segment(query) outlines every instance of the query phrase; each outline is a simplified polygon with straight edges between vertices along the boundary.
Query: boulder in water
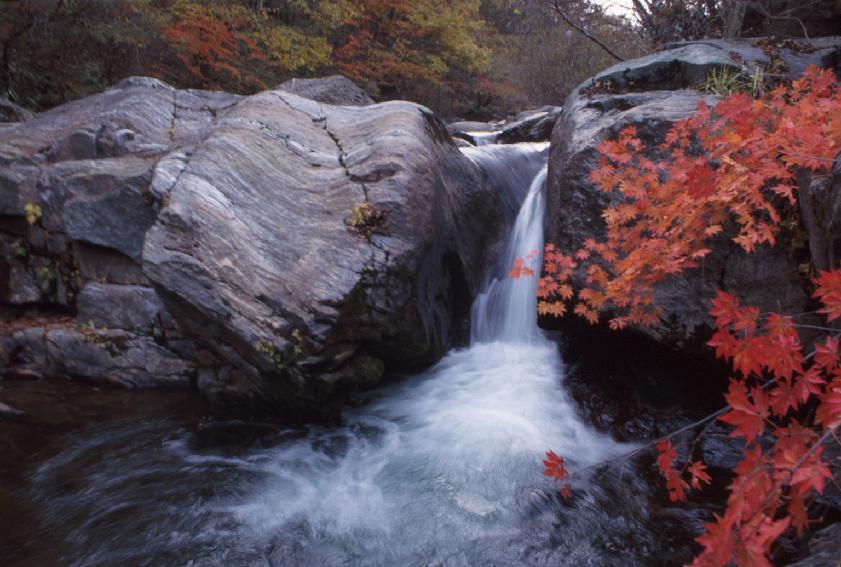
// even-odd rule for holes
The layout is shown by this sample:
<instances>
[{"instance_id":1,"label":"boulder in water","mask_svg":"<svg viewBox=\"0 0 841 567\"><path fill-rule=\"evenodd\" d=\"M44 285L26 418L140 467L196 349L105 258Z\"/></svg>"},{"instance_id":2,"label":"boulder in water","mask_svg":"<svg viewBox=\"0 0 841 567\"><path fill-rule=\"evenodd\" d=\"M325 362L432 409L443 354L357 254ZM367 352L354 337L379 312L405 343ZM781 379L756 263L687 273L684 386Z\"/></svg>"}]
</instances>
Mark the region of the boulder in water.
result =
<instances>
[{"instance_id":1,"label":"boulder in water","mask_svg":"<svg viewBox=\"0 0 841 567\"><path fill-rule=\"evenodd\" d=\"M603 237L605 228L601 212L619 196L600 192L590 180L590 173L599 166L599 142L617 136L623 127L636 126L648 157L657 159L660 146L672 124L693 114L700 100L713 107L718 99L697 90L707 71L724 64L740 69L765 62L770 55L751 40L696 42L642 58L621 63L584 83L570 95L552 137L548 182L548 219L547 240L566 250L578 250L586 239ZM661 342L674 348L705 350L703 346L712 324L708 301L720 287L739 296L745 303L758 306L764 311L795 313L809 312L809 298L797 261L780 248L763 247L749 255L732 241L733 234L723 233L712 242L712 252L704 260L703 268L686 271L663 282L656 290L656 303L662 313L660 324L642 331ZM815 42L814 49L788 50L789 69L794 77L802 70L804 62L830 62L832 53L841 53L841 38L826 38ZM815 198L822 199L825 193L816 189Z\"/></svg>"},{"instance_id":2,"label":"boulder in water","mask_svg":"<svg viewBox=\"0 0 841 567\"><path fill-rule=\"evenodd\" d=\"M496 143L509 144L527 142L544 142L549 141L555 124L563 109L555 106L545 106L538 109L519 113L512 119L506 121L490 122L458 121L448 125L447 129L454 140L463 140L473 145L478 146Z\"/></svg>"},{"instance_id":3,"label":"boulder in water","mask_svg":"<svg viewBox=\"0 0 841 567\"><path fill-rule=\"evenodd\" d=\"M456 148L442 124L426 108L403 101L360 107L327 105L277 89L248 97L174 88L154 79L134 77L105 92L60 107L0 131L0 267L0 297L9 309L49 308L45 315L31 315L30 331L13 330L4 374L66 375L134 387L196 385L215 400L289 412L319 410L349 390L374 385L387 372L417 368L434 362L450 344L457 315L466 311L481 278L489 245L498 241L503 224L499 201L476 166Z\"/></svg>"},{"instance_id":4,"label":"boulder in water","mask_svg":"<svg viewBox=\"0 0 841 567\"><path fill-rule=\"evenodd\" d=\"M525 113L520 113L515 121L505 124L497 138L497 143L541 142L550 140L553 129L557 120L562 112L563 107L545 107L547 108Z\"/></svg>"},{"instance_id":5,"label":"boulder in water","mask_svg":"<svg viewBox=\"0 0 841 567\"><path fill-rule=\"evenodd\" d=\"M447 131L455 142L459 144L458 140L466 142L472 146L480 146L495 143L499 131L496 123L490 123L467 121L460 121L447 125Z\"/></svg>"}]
</instances>

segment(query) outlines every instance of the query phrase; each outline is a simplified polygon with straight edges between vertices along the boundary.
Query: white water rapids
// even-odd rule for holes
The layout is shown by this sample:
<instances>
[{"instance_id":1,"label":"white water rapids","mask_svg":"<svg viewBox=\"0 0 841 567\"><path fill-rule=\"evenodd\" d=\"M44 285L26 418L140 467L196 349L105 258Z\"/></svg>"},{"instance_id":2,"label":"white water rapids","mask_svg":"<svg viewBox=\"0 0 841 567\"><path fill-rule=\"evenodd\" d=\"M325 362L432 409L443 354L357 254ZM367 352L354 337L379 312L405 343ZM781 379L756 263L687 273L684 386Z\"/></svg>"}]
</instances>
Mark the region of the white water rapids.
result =
<instances>
[{"instance_id":1,"label":"white water rapids","mask_svg":"<svg viewBox=\"0 0 841 567\"><path fill-rule=\"evenodd\" d=\"M118 431L80 444L41 467L32 483L47 498L48 523L71 522L65 541L68 565L479 565L476 548L497 556L488 542L521 538L524 523L523 490L555 491L542 474L541 458L549 448L566 457L573 469L607 459L622 447L581 422L561 386L564 370L556 344L543 337L536 323L535 278L510 280L506 275L514 260L537 250L536 267L543 244L545 146L523 144L503 149L491 146L465 152L492 177L494 163L510 204L519 206L505 255L472 308L473 339L469 348L453 351L430 370L374 393L371 402L345 412L342 427L310 427L305 435L268 448L229 454L196 450L185 434L170 434L155 446L141 431ZM106 472L91 466L90 485L63 495L52 487L61 472L98 444L111 446ZM150 494L141 490L144 483L155 483L164 467L169 482ZM192 475L204 479L206 493L184 480ZM107 537L88 537L105 524ZM132 522L121 524L124 513L132 513Z\"/></svg>"}]
</instances>

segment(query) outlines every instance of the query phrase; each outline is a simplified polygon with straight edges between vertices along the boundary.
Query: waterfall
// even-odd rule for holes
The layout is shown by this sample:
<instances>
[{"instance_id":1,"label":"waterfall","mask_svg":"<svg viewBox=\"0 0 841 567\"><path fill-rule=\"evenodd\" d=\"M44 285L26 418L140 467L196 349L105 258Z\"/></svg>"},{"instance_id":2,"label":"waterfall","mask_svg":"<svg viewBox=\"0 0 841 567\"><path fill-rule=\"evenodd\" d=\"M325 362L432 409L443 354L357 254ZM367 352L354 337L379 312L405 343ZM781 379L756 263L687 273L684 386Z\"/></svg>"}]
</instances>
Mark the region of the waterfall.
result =
<instances>
[{"instance_id":1,"label":"waterfall","mask_svg":"<svg viewBox=\"0 0 841 567\"><path fill-rule=\"evenodd\" d=\"M542 143L523 143L507 145L487 145L469 148L462 148L462 152L484 172L488 183L498 196L508 224L513 225L519 213L534 178L546 164L548 159L549 142ZM498 268L505 266L489 266L489 276L494 277L498 276Z\"/></svg>"},{"instance_id":2,"label":"waterfall","mask_svg":"<svg viewBox=\"0 0 841 567\"><path fill-rule=\"evenodd\" d=\"M513 552L512 565L530 548L528 526L542 513L553 526L557 512L535 512L534 506L546 506L556 488L542 476L541 456L550 448L567 457L572 468L593 464L614 455L621 447L582 422L561 386L564 369L556 344L542 336L536 324L535 278L512 280L505 276L516 258L530 256L537 272L543 240L547 145L521 144L466 149L464 153L484 169L509 211L511 228L504 257L490 269L486 286L473 305L473 340L468 348L452 351L434 368L372 393L368 402L345 411L340 427L312 426L269 448L252 447L237 454L202 451L186 433L161 432L162 441L142 428L103 434L69 449L39 469L32 481L53 526L62 526L67 563L76 565L135 564L256 565L485 565ZM70 471L89 482L84 489L61 493L59 480ZM162 486L154 480L168 475L177 479ZM105 462L85 457L90 454L107 455ZM105 531L98 538L89 538L92 529ZM148 505L157 497L167 505ZM125 510L134 510L127 522Z\"/></svg>"},{"instance_id":3,"label":"waterfall","mask_svg":"<svg viewBox=\"0 0 841 567\"><path fill-rule=\"evenodd\" d=\"M476 146L486 146L495 143L497 138L502 131L481 131L479 132L466 132L466 134L472 138Z\"/></svg>"},{"instance_id":4,"label":"waterfall","mask_svg":"<svg viewBox=\"0 0 841 567\"><path fill-rule=\"evenodd\" d=\"M473 344L497 341L510 343L539 341L540 335L537 326L536 299L537 276L513 279L507 275L517 258L529 259L529 264L538 274L542 259L543 239L543 222L545 211L546 162L548 158L549 143L525 143L512 145L497 145L463 149L465 154L485 171L500 198L513 226L504 253L497 264L489 270L487 283L474 302L471 313L471 340Z\"/></svg>"},{"instance_id":5,"label":"waterfall","mask_svg":"<svg viewBox=\"0 0 841 567\"><path fill-rule=\"evenodd\" d=\"M543 219L545 208L546 167L544 166L531 182L529 191L517 217L504 256L503 268L510 268L518 258L526 260L535 272L535 276L512 279L505 273L493 279L475 301L472 310L472 343L495 341L511 343L539 340L536 305L537 276L540 272L543 244Z\"/></svg>"}]
</instances>

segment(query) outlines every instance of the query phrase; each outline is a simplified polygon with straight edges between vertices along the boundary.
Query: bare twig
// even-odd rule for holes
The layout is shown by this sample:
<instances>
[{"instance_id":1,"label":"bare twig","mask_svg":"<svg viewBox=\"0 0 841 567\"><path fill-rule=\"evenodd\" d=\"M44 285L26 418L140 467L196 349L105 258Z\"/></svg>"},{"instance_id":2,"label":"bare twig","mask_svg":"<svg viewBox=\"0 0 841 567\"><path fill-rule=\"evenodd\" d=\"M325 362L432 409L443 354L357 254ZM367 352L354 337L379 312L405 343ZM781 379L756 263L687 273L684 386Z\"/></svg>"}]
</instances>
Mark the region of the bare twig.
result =
<instances>
[{"instance_id":1,"label":"bare twig","mask_svg":"<svg viewBox=\"0 0 841 567\"><path fill-rule=\"evenodd\" d=\"M761 1L753 3L768 20L785 20L794 21L798 23L802 30L804 39L809 39L808 31L803 21L797 17L782 15L773 15L768 11Z\"/></svg>"},{"instance_id":2,"label":"bare twig","mask_svg":"<svg viewBox=\"0 0 841 567\"><path fill-rule=\"evenodd\" d=\"M701 419L671 432L666 435L650 441L625 453L611 457L611 458L570 472L570 478L585 472L598 468L610 462L621 460L626 460L643 452L654 446L659 442L664 441L712 421L716 419L730 410L730 406L728 405L713 413L708 415Z\"/></svg>"},{"instance_id":3,"label":"bare twig","mask_svg":"<svg viewBox=\"0 0 841 567\"><path fill-rule=\"evenodd\" d=\"M582 27L578 25L571 19L570 19L561 6L559 0L552 0L551 5L556 13L571 27L583 35L603 49L607 53L618 61L624 61L626 60L617 54L601 41Z\"/></svg>"}]
</instances>

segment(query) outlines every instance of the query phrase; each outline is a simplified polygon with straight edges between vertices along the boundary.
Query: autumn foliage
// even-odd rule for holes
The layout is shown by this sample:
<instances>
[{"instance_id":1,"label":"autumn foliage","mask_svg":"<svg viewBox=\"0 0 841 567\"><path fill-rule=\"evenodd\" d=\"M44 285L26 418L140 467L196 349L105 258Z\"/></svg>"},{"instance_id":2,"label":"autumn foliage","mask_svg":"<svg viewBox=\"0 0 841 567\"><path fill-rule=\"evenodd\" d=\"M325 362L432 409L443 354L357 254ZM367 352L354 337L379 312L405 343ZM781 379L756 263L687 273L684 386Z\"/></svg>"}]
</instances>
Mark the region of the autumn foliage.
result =
<instances>
[{"instance_id":1,"label":"autumn foliage","mask_svg":"<svg viewBox=\"0 0 841 567\"><path fill-rule=\"evenodd\" d=\"M633 128L625 128L617 138L602 143L600 167L591 176L600 189L619 197L604 213L606 238L583 242L579 250L566 254L547 244L538 292L540 313L560 316L571 310L594 323L606 314L612 328L657 324L656 286L668 277L698 267L710 250L711 240L727 234L746 251L777 243L785 209L797 206L797 177L827 174L841 149L841 91L833 74L810 67L802 79L775 89L769 96L756 100L744 94L730 95L712 109L701 103L695 116L674 125L660 149L668 157L658 161L649 159ZM791 315L761 312L759 308L742 305L738 298L721 290L710 302L715 331L708 344L734 368L723 410L713 416L732 427L731 435L746 441L742 461L734 468L726 508L711 521L697 541L702 548L693 566L770 566L774 543L788 530L801 535L810 525L809 500L824 491L836 465L825 454L827 443L841 443L837 434L841 421L841 364L839 360L839 330L826 326L827 335L806 350ZM712 480L703 462L679 451L669 436L656 441L657 463L671 501L679 502ZM814 297L830 325L841 317L841 269L819 273L814 279ZM561 480L563 492L569 494L568 472L561 458L550 452L545 473ZM526 259L511 272L515 276L529 275Z\"/></svg>"},{"instance_id":2,"label":"autumn foliage","mask_svg":"<svg viewBox=\"0 0 841 567\"><path fill-rule=\"evenodd\" d=\"M742 92L725 98L712 110L701 102L695 116L675 124L660 149L669 155L659 162L646 157L634 127L624 128L617 139L602 142L600 167L592 173L592 179L602 191L621 197L618 203L605 210L606 238L602 241L588 239L575 254L565 255L549 244L544 258L544 274L539 286L540 312L552 315L567 311L556 304L570 301L575 312L595 322L597 312L610 312L611 327L657 324L660 315L654 300L656 285L672 275L699 266L710 250L710 241L731 226L735 227L734 241L749 252L762 244L776 244L784 208L796 205L796 176L799 171L828 172L841 144L841 92L832 73L812 68L800 81L775 89L767 99L754 100ZM576 271L583 274L583 284L573 297L567 287Z\"/></svg>"},{"instance_id":3,"label":"autumn foliage","mask_svg":"<svg viewBox=\"0 0 841 567\"><path fill-rule=\"evenodd\" d=\"M830 462L824 458L824 443L837 441L836 432L841 422L841 368L839 364L837 336L828 336L805 355L792 317L776 314L761 315L758 308L742 306L737 298L720 291L711 310L717 330L709 343L720 357L730 361L736 373L725 396L730 408L720 419L734 427L731 436L744 438L747 444L743 459L736 468L725 513L706 526L708 532L698 539L704 548L695 565L725 565L734 560L739 565L770 565L771 545L790 526L801 534L810 524L806 506L811 497L822 492L832 475ZM816 279L816 296L823 299L822 311L830 322L841 316L841 270L824 273Z\"/></svg>"},{"instance_id":4,"label":"autumn foliage","mask_svg":"<svg viewBox=\"0 0 841 567\"><path fill-rule=\"evenodd\" d=\"M33 108L43 108L101 89L129 75L152 75L178 86L248 93L270 88L290 78L344 72L376 94L382 89L385 94L411 96L419 89L449 88L456 79L467 81L486 70L486 51L477 43L479 29L485 26L476 0L333 0L88 0L79 3L62 0L18 0L0 3L0 94Z\"/></svg>"},{"instance_id":5,"label":"autumn foliage","mask_svg":"<svg viewBox=\"0 0 841 567\"><path fill-rule=\"evenodd\" d=\"M608 55L556 17L550 3L524 0L11 0L0 3L0 96L37 111L99 91L130 75L154 76L180 88L214 89L246 94L273 87L289 79L342 73L350 77L377 99L405 98L426 105L444 117L486 119L564 99L570 89L612 62ZM594 0L564 0L575 9L576 19L628 57L642 54L645 48L637 30L624 20L606 13Z\"/></svg>"},{"instance_id":6,"label":"autumn foliage","mask_svg":"<svg viewBox=\"0 0 841 567\"><path fill-rule=\"evenodd\" d=\"M488 52L474 40L482 24L470 14L478 14L479 2L475 0L407 2L403 0L362 0L357 3L357 15L348 25L349 32L346 41L336 51L336 59L341 72L351 78L376 89L400 96L405 96L420 85L430 88L450 88L446 80L451 68L459 68L474 72L480 72L487 62Z\"/></svg>"}]
</instances>

